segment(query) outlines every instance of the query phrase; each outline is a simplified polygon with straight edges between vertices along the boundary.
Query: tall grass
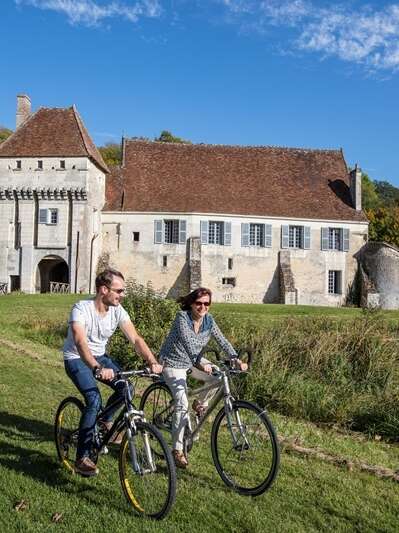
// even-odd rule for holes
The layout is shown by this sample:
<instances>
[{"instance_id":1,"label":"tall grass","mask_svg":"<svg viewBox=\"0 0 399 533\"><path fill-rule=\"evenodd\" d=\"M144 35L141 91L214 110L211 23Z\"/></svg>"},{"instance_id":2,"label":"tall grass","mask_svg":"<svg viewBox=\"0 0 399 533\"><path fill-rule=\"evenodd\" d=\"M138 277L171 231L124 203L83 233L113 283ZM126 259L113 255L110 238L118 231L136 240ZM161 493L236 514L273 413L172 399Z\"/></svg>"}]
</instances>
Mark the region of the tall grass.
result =
<instances>
[{"instance_id":1,"label":"tall grass","mask_svg":"<svg viewBox=\"0 0 399 533\"><path fill-rule=\"evenodd\" d=\"M236 347L245 346L251 347L254 352L253 368L245 381L242 394L264 406L268 406L279 411L283 414L315 422L338 424L374 435L378 434L399 441L399 324L380 312L366 312L343 320L327 316L290 316L254 321L249 314L240 314L235 306L218 309L216 305L216 319L222 330ZM175 302L163 299L150 288L131 284L128 289L124 304L139 332L145 339L153 351L157 353L169 329L178 308ZM50 319L45 317L26 315L18 322L26 337L56 349L61 348L66 332L66 320L56 315ZM142 357L132 355L132 351L122 333L116 332L109 346L109 352L125 367L142 365Z\"/></svg>"}]
</instances>

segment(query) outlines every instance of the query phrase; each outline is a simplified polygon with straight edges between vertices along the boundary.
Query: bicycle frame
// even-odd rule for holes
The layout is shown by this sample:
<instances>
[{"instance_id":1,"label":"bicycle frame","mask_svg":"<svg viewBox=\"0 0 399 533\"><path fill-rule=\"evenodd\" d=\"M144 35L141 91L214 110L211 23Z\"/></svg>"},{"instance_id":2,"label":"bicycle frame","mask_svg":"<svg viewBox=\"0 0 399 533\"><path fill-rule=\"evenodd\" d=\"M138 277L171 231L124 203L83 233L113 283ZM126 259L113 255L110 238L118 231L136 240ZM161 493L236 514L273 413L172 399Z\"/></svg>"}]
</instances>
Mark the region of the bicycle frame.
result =
<instances>
[{"instance_id":1,"label":"bicycle frame","mask_svg":"<svg viewBox=\"0 0 399 533\"><path fill-rule=\"evenodd\" d=\"M117 407L124 405L124 407L114 421L111 427L103 436L99 441L98 453L110 442L110 440L115 433L120 432L124 426L126 426L129 448L132 460L132 465L135 472L139 474L144 474L138 462L136 450L134 444L134 437L136 433L136 418L145 421L144 413L134 408L132 391L127 378L119 379L125 383L125 393L123 399L116 400L99 413L96 423L108 413L113 411ZM156 470L148 437L146 433L144 435L144 444L148 463L152 472Z\"/></svg>"}]
</instances>

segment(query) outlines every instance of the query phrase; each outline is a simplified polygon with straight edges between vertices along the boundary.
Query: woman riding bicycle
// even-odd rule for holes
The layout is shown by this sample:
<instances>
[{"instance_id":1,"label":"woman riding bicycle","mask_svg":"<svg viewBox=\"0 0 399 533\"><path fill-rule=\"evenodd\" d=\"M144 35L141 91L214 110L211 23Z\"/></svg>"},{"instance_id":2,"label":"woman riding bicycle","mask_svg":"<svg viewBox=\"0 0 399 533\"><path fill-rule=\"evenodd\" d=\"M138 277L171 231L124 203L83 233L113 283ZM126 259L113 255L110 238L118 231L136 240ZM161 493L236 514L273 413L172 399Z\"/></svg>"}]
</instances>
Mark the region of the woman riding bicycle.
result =
<instances>
[{"instance_id":1,"label":"woman riding bicycle","mask_svg":"<svg viewBox=\"0 0 399 533\"><path fill-rule=\"evenodd\" d=\"M172 451L176 465L181 468L186 468L188 462L183 452L183 437L188 415L187 382L187 370L192 369L192 377L216 386L193 402L193 408L197 415L201 416L207 406L207 402L212 398L218 386L218 380L212 376L212 364L206 359L201 357L201 353L212 337L216 340L222 350L232 359L236 359L238 367L242 370L247 370L247 365L239 360L236 352L228 340L224 337L212 316L208 313L211 302L212 295L210 290L206 288L198 288L178 300L182 310L178 312L170 331L161 348L160 355L160 360L163 365L163 375L166 383L170 389L175 402L175 407L172 428Z\"/></svg>"}]
</instances>

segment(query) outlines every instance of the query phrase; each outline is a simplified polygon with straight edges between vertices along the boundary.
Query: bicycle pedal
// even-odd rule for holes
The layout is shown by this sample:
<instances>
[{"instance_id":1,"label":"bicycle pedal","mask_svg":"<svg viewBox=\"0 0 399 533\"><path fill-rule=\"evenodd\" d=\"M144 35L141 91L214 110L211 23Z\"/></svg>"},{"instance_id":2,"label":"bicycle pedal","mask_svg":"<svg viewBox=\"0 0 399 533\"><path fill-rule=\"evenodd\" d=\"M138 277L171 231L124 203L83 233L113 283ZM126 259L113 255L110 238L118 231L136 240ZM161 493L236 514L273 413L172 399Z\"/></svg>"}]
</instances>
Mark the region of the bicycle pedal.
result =
<instances>
[{"instance_id":1,"label":"bicycle pedal","mask_svg":"<svg viewBox=\"0 0 399 533\"><path fill-rule=\"evenodd\" d=\"M109 450L107 446L104 446L101 450L101 455L105 455L109 453Z\"/></svg>"}]
</instances>

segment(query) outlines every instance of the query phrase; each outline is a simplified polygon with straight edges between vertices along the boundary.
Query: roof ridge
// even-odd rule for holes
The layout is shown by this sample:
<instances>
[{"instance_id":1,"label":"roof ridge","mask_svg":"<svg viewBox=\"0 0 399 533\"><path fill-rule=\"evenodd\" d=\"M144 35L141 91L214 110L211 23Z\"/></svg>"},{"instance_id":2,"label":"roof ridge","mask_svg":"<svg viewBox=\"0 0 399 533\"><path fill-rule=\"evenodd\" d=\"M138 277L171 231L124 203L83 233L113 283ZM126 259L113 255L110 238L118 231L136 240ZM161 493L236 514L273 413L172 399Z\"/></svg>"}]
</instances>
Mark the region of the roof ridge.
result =
<instances>
[{"instance_id":1,"label":"roof ridge","mask_svg":"<svg viewBox=\"0 0 399 533\"><path fill-rule=\"evenodd\" d=\"M79 114L75 105L74 103L69 109L72 109L73 114L75 119L78 126L79 132L85 149L88 157L90 158L91 156L90 152L86 143L85 139L80 122L81 118Z\"/></svg>"},{"instance_id":2,"label":"roof ridge","mask_svg":"<svg viewBox=\"0 0 399 533\"><path fill-rule=\"evenodd\" d=\"M266 149L272 149L292 151L319 152L319 153L332 152L341 153L343 148L319 148L295 147L272 145L242 145L238 144L234 145L224 144L200 143L167 142L163 141L157 141L141 139L129 138L125 137L125 142L130 143L155 144L159 145L188 146L198 148L227 148L238 149L242 148L249 149L257 149L261 148Z\"/></svg>"},{"instance_id":3,"label":"roof ridge","mask_svg":"<svg viewBox=\"0 0 399 533\"><path fill-rule=\"evenodd\" d=\"M95 149L98 153L100 157L100 161L97 161L96 157L91 153L91 149L88 145L85 137L87 132L88 137L89 135L87 130L85 131L83 130L84 126L83 121L74 103L71 107L73 113L83 142L84 147L87 153L87 157L92 160L93 160L107 172L109 170L106 164L96 146L92 143Z\"/></svg>"}]
</instances>

